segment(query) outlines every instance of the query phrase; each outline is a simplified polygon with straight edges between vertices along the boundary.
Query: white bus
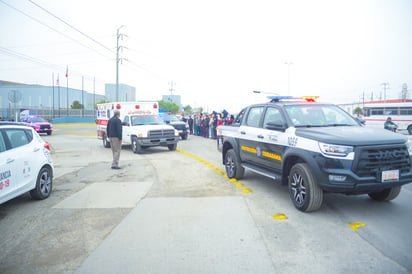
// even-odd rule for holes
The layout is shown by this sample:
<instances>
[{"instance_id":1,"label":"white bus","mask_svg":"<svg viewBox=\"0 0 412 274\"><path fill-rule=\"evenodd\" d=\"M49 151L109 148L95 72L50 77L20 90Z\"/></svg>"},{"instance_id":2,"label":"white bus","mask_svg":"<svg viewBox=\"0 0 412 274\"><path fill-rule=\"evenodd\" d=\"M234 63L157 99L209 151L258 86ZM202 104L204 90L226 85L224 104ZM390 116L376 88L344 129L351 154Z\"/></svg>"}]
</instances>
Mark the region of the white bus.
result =
<instances>
[{"instance_id":1,"label":"white bus","mask_svg":"<svg viewBox=\"0 0 412 274\"><path fill-rule=\"evenodd\" d=\"M398 130L407 130L410 135L412 135L412 100L408 99L405 100L401 99L389 99L391 100L365 102L363 109L364 117L363 117L366 122L366 126L384 127L384 123L388 117L391 117L393 122L398 125Z\"/></svg>"}]
</instances>

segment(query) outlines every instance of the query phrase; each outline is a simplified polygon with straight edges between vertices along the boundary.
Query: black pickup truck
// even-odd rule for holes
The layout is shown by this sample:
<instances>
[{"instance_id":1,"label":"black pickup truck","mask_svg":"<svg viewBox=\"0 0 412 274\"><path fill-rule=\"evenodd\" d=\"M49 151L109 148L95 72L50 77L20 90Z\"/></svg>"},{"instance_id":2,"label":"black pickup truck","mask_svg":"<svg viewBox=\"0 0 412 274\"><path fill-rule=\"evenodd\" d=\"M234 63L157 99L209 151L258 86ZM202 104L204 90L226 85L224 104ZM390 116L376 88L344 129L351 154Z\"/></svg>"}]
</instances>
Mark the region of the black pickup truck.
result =
<instances>
[{"instance_id":1,"label":"black pickup truck","mask_svg":"<svg viewBox=\"0 0 412 274\"><path fill-rule=\"evenodd\" d=\"M291 199L297 209L306 212L318 210L322 205L324 193L367 194L373 199L381 201L392 200L399 195L402 185L412 182L412 146L406 136L381 129L365 127L356 119L336 105L316 102L313 97L301 100L289 97L272 97L269 103L251 105L243 109L237 116L233 124L229 126L219 126L218 131L218 148L222 153L222 160L229 178L242 178L245 168L274 179L288 186Z\"/></svg>"}]
</instances>

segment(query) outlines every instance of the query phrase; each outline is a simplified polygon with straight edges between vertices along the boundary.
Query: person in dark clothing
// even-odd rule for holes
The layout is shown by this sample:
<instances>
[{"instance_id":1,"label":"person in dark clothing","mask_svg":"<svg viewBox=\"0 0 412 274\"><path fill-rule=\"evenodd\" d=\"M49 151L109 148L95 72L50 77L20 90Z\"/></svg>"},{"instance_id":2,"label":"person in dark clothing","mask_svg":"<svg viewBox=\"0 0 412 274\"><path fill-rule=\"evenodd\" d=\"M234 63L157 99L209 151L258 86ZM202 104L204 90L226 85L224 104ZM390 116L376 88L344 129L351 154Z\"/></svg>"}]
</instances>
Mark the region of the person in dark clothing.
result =
<instances>
[{"instance_id":1,"label":"person in dark clothing","mask_svg":"<svg viewBox=\"0 0 412 274\"><path fill-rule=\"evenodd\" d=\"M190 135L193 135L193 124L194 120L193 120L192 116L189 116L188 123L189 127Z\"/></svg>"},{"instance_id":2,"label":"person in dark clothing","mask_svg":"<svg viewBox=\"0 0 412 274\"><path fill-rule=\"evenodd\" d=\"M398 132L398 126L392 121L391 117L387 117L387 119L384 124L384 129L389 130L394 132Z\"/></svg>"},{"instance_id":3,"label":"person in dark clothing","mask_svg":"<svg viewBox=\"0 0 412 274\"><path fill-rule=\"evenodd\" d=\"M109 119L107 126L107 134L109 138L113 156L113 159L111 167L113 169L120 169L119 164L118 166L120 156L122 140L122 124L120 119L119 118L120 114L120 110L115 110L114 113L113 117Z\"/></svg>"}]
</instances>

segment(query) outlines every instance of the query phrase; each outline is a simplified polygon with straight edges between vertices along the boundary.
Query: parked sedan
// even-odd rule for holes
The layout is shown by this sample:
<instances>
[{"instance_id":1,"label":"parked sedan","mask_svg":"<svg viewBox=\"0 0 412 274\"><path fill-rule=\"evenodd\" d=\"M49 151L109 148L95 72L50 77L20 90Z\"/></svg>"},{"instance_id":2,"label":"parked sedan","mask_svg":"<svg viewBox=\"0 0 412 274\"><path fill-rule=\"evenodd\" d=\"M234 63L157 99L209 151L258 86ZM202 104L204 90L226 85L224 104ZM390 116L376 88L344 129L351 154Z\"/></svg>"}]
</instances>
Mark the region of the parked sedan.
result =
<instances>
[{"instance_id":1,"label":"parked sedan","mask_svg":"<svg viewBox=\"0 0 412 274\"><path fill-rule=\"evenodd\" d=\"M54 168L49 146L32 127L24 126L19 123L4 122L6 123L0 123L0 204L23 194L29 192L33 199L40 200L48 198L52 191L52 187Z\"/></svg>"}]
</instances>

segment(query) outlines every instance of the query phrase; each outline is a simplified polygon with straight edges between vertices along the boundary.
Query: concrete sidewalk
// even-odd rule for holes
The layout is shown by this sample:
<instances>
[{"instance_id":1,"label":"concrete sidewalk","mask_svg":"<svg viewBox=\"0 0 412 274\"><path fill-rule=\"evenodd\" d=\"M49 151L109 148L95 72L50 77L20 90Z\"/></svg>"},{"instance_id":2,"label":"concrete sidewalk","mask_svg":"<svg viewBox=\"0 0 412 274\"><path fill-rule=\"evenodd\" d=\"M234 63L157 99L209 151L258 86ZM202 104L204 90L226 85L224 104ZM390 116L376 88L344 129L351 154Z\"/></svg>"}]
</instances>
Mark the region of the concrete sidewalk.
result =
<instances>
[{"instance_id":1,"label":"concrete sidewalk","mask_svg":"<svg viewBox=\"0 0 412 274\"><path fill-rule=\"evenodd\" d=\"M112 232L107 238L83 263L76 273L237 273L272 273L276 272L260 235L242 197L203 197L201 198L153 198L143 199L130 213Z\"/></svg>"}]
</instances>

